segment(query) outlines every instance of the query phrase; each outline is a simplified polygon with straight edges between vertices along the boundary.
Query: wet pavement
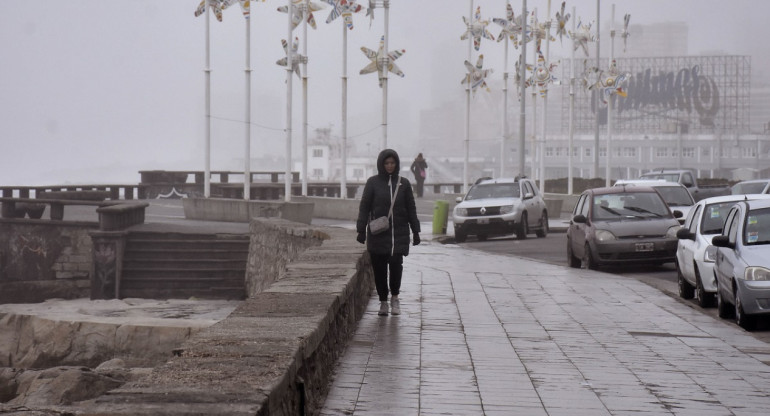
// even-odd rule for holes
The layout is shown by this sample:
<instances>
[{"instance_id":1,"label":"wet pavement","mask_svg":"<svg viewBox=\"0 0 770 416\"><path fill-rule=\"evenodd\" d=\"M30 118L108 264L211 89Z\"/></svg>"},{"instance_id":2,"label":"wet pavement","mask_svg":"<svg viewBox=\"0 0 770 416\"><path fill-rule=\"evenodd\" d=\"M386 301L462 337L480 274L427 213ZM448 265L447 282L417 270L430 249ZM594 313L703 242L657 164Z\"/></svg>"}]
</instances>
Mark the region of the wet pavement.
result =
<instances>
[{"instance_id":1,"label":"wet pavement","mask_svg":"<svg viewBox=\"0 0 770 416\"><path fill-rule=\"evenodd\" d=\"M375 295L337 367L322 415L565 415L574 416L629 415L770 415L770 346L737 327L705 315L635 279L599 272L568 268L510 256L495 255L439 243L426 232L422 243L405 260L401 299L401 316L377 316L379 303Z\"/></svg>"}]
</instances>

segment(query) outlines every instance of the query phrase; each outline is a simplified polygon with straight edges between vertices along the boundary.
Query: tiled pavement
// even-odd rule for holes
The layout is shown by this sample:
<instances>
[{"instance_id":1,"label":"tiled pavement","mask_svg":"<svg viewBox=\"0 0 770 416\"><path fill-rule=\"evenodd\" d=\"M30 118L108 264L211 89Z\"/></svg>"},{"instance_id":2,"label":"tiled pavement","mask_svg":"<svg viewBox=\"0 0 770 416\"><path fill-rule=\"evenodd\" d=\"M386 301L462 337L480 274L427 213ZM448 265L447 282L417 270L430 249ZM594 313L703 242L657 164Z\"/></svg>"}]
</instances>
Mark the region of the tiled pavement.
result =
<instances>
[{"instance_id":1,"label":"tiled pavement","mask_svg":"<svg viewBox=\"0 0 770 416\"><path fill-rule=\"evenodd\" d=\"M337 369L322 415L523 415L527 416L678 415L710 415L767 416L770 410L770 346L736 327L703 314L634 279L598 272L571 269L510 256L491 255L425 239L406 259L401 299L402 316L377 317L378 302L375 295Z\"/></svg>"}]
</instances>

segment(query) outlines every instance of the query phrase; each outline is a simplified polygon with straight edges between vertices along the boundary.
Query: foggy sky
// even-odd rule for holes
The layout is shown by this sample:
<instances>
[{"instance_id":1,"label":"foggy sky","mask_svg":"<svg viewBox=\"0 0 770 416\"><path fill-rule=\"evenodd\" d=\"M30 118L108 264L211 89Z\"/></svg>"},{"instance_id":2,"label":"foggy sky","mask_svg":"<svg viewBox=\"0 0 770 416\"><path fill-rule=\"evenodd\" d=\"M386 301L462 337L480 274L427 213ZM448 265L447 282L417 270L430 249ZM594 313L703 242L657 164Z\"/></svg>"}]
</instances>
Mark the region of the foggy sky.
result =
<instances>
[{"instance_id":1,"label":"foggy sky","mask_svg":"<svg viewBox=\"0 0 770 416\"><path fill-rule=\"evenodd\" d=\"M70 183L137 183L139 170L160 169L203 170L205 130L205 16L193 16L199 0L50 0L22 1L0 0L4 12L0 16L0 185L46 185ZM461 17L469 12L468 0L391 0L389 50L406 49L406 53L395 62L407 74L403 79L390 74L388 119L389 145L408 156L417 151L439 152L419 147L419 112L452 100L462 102L467 42L459 40L465 28ZM734 0L729 8L720 0L616 0L616 27L620 30L624 13L632 14L631 25L665 22L686 22L689 27L689 55L715 50L740 55L751 55L753 78L770 76L770 49L766 19L770 6L769 1ZM251 1L252 128L251 137L252 158L285 155L286 70L274 63L284 55L280 40L287 38L287 15L275 11L285 0ZM212 117L212 170L241 170L244 150L245 21L237 5L225 11L223 22L211 21ZM384 12L378 8L372 25L363 13L354 16L355 29L348 32L348 138L361 152L377 150L381 135L382 100L376 74L358 75L369 61L360 50L361 45L376 50L383 32ZM318 30L308 29L309 137L315 128L331 127L333 136L341 135L342 19L325 24L331 6L315 13ZM485 56L484 66L495 70L490 81L503 79L503 44L483 39L480 52ZM293 99L293 158L301 158L301 84L295 76ZM505 0L475 0L484 18L505 17ZM595 20L596 0L567 1L567 12L575 6L582 21ZM551 45L551 58L569 57L569 41L565 37L563 47L558 40ZM608 26L612 1L601 1L601 30ZM545 19L547 1L528 0L528 9L537 8L540 21ZM511 72L519 52L510 47L509 66ZM501 28L492 22L487 28L497 37ZM511 1L517 16L521 11L521 1ZM553 1L551 16L561 3ZM616 55L622 57L622 46L616 46ZM301 25L292 35L302 37ZM633 49L633 31L627 48Z\"/></svg>"}]
</instances>

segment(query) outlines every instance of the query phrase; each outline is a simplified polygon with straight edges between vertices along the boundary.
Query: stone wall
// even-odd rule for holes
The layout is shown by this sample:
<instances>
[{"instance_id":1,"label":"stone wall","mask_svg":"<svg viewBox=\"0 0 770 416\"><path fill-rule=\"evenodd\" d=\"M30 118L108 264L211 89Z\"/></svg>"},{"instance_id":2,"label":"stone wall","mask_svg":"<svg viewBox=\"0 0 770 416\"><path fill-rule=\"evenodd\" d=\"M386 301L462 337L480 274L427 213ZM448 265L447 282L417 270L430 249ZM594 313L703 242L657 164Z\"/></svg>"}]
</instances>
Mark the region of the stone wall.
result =
<instances>
[{"instance_id":1,"label":"stone wall","mask_svg":"<svg viewBox=\"0 0 770 416\"><path fill-rule=\"evenodd\" d=\"M90 284L92 243L89 231L99 229L97 224L89 225L78 223L62 224L42 223L36 220L0 220L0 303L36 303L51 298L71 298L88 297Z\"/></svg>"},{"instance_id":2,"label":"stone wall","mask_svg":"<svg viewBox=\"0 0 770 416\"><path fill-rule=\"evenodd\" d=\"M330 238L328 234L306 225L278 219L253 219L250 223L250 240L248 261L246 273L246 282L247 296L251 297L263 291L281 277L289 263L310 247L320 246L323 241Z\"/></svg>"},{"instance_id":3,"label":"stone wall","mask_svg":"<svg viewBox=\"0 0 770 416\"><path fill-rule=\"evenodd\" d=\"M112 415L281 415L317 414L326 395L335 362L342 353L372 295L373 279L370 261L364 247L355 242L355 232L339 228L318 227L314 230L277 220L257 220L279 239L288 239L295 243L261 244L262 249L271 250L275 247L295 248L296 254L265 253L264 258L291 260L270 286L248 298L226 319L194 335L176 351L177 355L164 364L153 369L150 375L111 391L95 400L62 409L81 416ZM302 244L309 247L301 251Z\"/></svg>"}]
</instances>

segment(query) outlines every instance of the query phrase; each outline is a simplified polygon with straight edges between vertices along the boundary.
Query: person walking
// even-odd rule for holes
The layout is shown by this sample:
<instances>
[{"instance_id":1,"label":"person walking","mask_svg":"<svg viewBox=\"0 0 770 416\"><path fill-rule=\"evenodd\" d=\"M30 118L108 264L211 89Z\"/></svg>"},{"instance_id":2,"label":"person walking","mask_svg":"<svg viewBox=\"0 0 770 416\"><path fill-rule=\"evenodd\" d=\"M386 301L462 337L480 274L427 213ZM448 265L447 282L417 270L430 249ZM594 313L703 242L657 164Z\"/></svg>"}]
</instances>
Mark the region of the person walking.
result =
<instances>
[{"instance_id":1,"label":"person walking","mask_svg":"<svg viewBox=\"0 0 770 416\"><path fill-rule=\"evenodd\" d=\"M418 198L423 198L423 185L427 174L426 170L428 167L427 163L423 157L423 153L419 153L413 162L410 169L413 174L415 178L416 184L415 190Z\"/></svg>"},{"instance_id":2,"label":"person walking","mask_svg":"<svg viewBox=\"0 0 770 416\"><path fill-rule=\"evenodd\" d=\"M400 169L400 160L396 150L384 149L377 157L377 174L368 178L361 198L356 226L358 242L366 245L370 255L380 307L378 315L388 316L388 295L391 294L390 313L394 315L400 315L400 304L399 297L403 268L403 257L409 255L410 229L412 236L412 245L420 245L420 224L417 217L415 201L410 182L399 175ZM373 233L369 221L382 217L388 217L389 223L388 228L378 233Z\"/></svg>"}]
</instances>

